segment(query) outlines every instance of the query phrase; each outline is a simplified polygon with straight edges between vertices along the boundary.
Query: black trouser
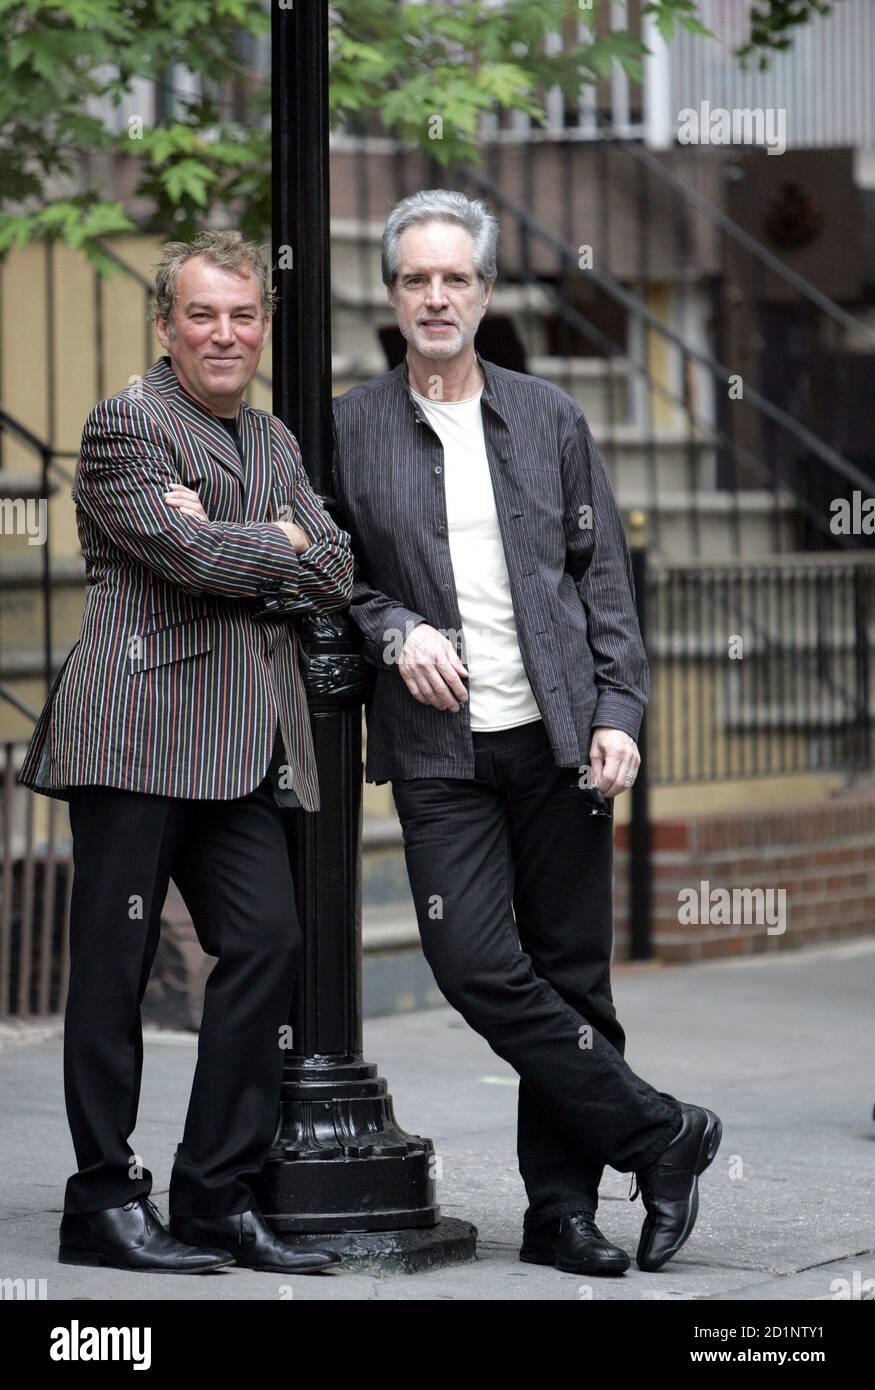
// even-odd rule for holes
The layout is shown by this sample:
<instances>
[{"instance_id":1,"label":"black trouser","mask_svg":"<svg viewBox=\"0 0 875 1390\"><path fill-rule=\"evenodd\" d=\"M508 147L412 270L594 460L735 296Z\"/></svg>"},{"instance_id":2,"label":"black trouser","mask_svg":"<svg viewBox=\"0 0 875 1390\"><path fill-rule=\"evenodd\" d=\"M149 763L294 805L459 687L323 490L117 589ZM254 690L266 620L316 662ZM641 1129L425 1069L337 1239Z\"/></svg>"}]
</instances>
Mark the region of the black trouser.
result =
<instances>
[{"instance_id":1,"label":"black trouser","mask_svg":"<svg viewBox=\"0 0 875 1390\"><path fill-rule=\"evenodd\" d=\"M600 1178L605 1164L627 1173L656 1161L681 1124L678 1101L639 1078L623 1059L625 1035L617 1019L611 995L613 820L592 814L579 786L577 769L557 767L541 720L512 730L474 735L475 779L427 778L393 781L393 792L403 830L406 860L425 955L445 997L519 1074L518 1159L529 1202L526 1225L574 1211L596 1211Z\"/></svg>"},{"instance_id":2,"label":"black trouser","mask_svg":"<svg viewBox=\"0 0 875 1390\"><path fill-rule=\"evenodd\" d=\"M169 1203L171 1215L219 1216L256 1207L251 1181L260 1171L276 1132L283 1061L280 1030L287 1024L301 940L282 820L267 777L251 794L232 800L193 800L149 795L95 785L70 789L74 860L70 932L71 968L64 1037L65 1100L79 1170L66 1183L65 1212L84 1212L122 1205L151 1191L152 1174L138 1163L127 1141L136 1124L143 1055L140 1007L159 940L160 916L172 876L190 912L202 949L217 959L206 985L196 1068L183 1137L171 1172Z\"/></svg>"}]
</instances>

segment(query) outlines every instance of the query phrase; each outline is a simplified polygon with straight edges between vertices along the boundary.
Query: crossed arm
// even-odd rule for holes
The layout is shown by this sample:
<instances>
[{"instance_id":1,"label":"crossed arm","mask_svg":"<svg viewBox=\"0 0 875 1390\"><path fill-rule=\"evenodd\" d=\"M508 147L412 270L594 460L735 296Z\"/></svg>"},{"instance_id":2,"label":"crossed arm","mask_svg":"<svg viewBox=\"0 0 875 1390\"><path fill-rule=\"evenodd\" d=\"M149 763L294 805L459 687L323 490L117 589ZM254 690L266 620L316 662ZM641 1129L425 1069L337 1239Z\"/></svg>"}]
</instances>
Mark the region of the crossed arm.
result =
<instances>
[{"instance_id":1,"label":"crossed arm","mask_svg":"<svg viewBox=\"0 0 875 1390\"><path fill-rule=\"evenodd\" d=\"M190 591L239 598L275 593L294 608L326 611L347 606L351 595L353 564L348 534L336 526L313 492L300 464L296 481L296 522L233 523L207 520L173 503L182 485L166 440L149 416L137 403L113 398L96 406L86 423L73 490L74 503L124 552L168 581Z\"/></svg>"}]
</instances>

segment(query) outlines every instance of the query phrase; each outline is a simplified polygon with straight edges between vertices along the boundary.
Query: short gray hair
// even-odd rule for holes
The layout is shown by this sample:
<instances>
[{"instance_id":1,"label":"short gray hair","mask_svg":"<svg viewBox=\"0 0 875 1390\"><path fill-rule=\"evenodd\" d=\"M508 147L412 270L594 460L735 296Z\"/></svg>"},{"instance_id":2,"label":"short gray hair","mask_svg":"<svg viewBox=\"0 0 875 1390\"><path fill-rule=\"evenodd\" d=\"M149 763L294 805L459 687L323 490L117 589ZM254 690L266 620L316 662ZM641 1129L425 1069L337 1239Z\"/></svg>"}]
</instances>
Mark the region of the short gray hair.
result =
<instances>
[{"instance_id":1,"label":"short gray hair","mask_svg":"<svg viewBox=\"0 0 875 1390\"><path fill-rule=\"evenodd\" d=\"M434 189L419 192L402 199L390 212L382 237L381 248L382 279L387 286L393 289L398 272L400 260L398 247L401 234L409 227L432 221L445 221L459 223L470 233L473 244L473 258L478 277L486 284L493 284L497 277L497 248L499 228L498 220L481 199L471 200L462 192L443 189Z\"/></svg>"},{"instance_id":2,"label":"short gray hair","mask_svg":"<svg viewBox=\"0 0 875 1390\"><path fill-rule=\"evenodd\" d=\"M270 269L257 243L243 240L241 232L232 229L201 232L192 242L167 242L161 248L160 260L155 264L155 289L150 311L150 319L162 318L169 322L173 313L177 280L182 266L195 256L201 256L213 264L241 275L251 272L260 284L262 305L262 317L268 317L274 313L276 294L272 287Z\"/></svg>"}]
</instances>

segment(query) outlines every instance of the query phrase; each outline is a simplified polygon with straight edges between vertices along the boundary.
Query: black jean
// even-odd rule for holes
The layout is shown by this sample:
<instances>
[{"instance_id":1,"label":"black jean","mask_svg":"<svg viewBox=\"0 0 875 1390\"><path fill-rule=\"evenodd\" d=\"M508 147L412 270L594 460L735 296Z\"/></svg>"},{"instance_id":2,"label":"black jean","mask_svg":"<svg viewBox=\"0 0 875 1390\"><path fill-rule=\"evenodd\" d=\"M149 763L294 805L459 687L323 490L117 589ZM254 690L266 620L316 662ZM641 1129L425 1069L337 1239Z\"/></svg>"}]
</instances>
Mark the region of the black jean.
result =
<instances>
[{"instance_id":1,"label":"black jean","mask_svg":"<svg viewBox=\"0 0 875 1390\"><path fill-rule=\"evenodd\" d=\"M475 779L427 778L392 781L393 792L403 831L406 862L425 955L445 998L519 1075L518 1160L528 1199L526 1226L582 1209L595 1213L604 1164L625 1172L643 1169L659 1157L680 1127L679 1102L638 1077L624 1060L625 1035L616 1015L611 992L613 819L592 814L578 783L578 769L557 767L541 720L508 731L474 734Z\"/></svg>"},{"instance_id":2,"label":"black jean","mask_svg":"<svg viewBox=\"0 0 875 1390\"><path fill-rule=\"evenodd\" d=\"M74 860L70 931L71 965L64 1035L65 1099L78 1170L67 1182L64 1211L85 1212L118 1206L151 1192L152 1174L137 1159L127 1141L136 1124L143 1056L140 1007L160 937L160 917L171 876L189 909L203 951L218 958L207 980L195 1073L185 1125L171 1174L169 1205L173 1216L221 1216L256 1207L251 1181L261 1169L276 1132L283 1061L281 1030L287 1024L301 941L283 823L267 776L249 795L231 800L192 800L151 795L94 785L70 789Z\"/></svg>"}]
</instances>

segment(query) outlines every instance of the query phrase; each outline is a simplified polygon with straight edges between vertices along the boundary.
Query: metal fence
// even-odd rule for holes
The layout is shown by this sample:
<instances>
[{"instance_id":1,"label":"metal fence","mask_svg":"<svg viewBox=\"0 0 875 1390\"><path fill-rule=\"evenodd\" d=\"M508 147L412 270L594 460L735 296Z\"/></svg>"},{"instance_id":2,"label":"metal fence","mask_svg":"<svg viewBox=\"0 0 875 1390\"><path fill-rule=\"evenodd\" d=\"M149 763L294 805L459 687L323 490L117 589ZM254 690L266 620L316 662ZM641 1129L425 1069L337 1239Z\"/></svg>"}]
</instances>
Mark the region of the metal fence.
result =
<instances>
[{"instance_id":1,"label":"metal fence","mask_svg":"<svg viewBox=\"0 0 875 1390\"><path fill-rule=\"evenodd\" d=\"M875 716L875 555L780 557L757 564L665 564L656 559L648 569L646 603L647 644L651 670L651 697L647 713L649 781L656 786L812 772L858 773L873 770L873 727Z\"/></svg>"},{"instance_id":2,"label":"metal fence","mask_svg":"<svg viewBox=\"0 0 875 1390\"><path fill-rule=\"evenodd\" d=\"M0 953L0 1017L41 1017L62 1012L65 1003L69 970L69 909L72 880L72 852L66 802L40 797L14 783L26 744L10 740L0 743Z\"/></svg>"}]
</instances>

